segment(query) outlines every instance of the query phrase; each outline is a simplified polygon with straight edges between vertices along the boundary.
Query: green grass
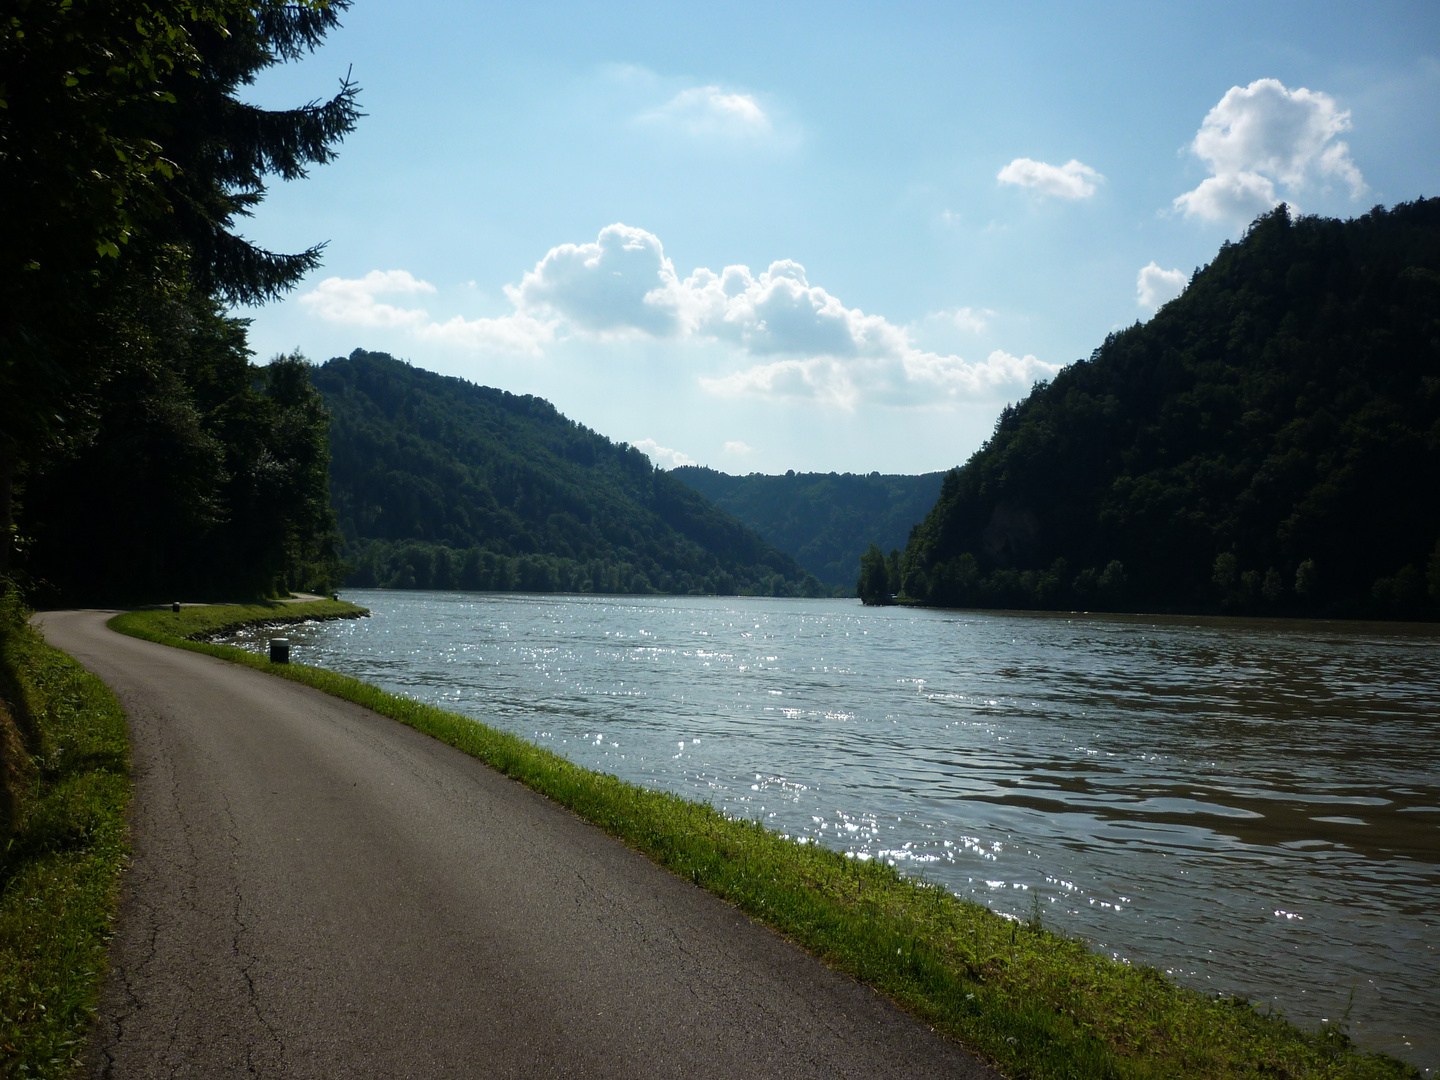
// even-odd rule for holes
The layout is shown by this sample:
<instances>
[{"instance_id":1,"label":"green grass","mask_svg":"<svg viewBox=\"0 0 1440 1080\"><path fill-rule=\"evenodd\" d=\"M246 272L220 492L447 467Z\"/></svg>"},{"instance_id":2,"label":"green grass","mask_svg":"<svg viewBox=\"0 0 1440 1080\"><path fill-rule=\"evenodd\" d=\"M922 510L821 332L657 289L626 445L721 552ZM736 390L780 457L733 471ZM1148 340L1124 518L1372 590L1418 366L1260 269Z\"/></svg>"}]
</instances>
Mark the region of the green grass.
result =
<instances>
[{"instance_id":1,"label":"green grass","mask_svg":"<svg viewBox=\"0 0 1440 1080\"><path fill-rule=\"evenodd\" d=\"M205 633L206 609L189 609L177 617L168 612L135 612L115 617L110 624L122 632L232 660L311 686L375 710L463 750L575 812L670 870L721 897L991 1060L1008 1076L1043 1078L1115 1077L1418 1078L1418 1071L1392 1058L1359 1052L1338 1027L1310 1033L1239 1001L1212 997L1178 986L1155 969L1118 963L1038 925L1012 922L942 889L901 877L890 867L856 861L824 848L789 841L751 821L730 819L708 805L644 788L575 765L555 753L466 717L394 695L344 675L300 665L273 665L260 655L232 647L184 639L175 630ZM232 623L234 609L214 609L216 625Z\"/></svg>"},{"instance_id":2,"label":"green grass","mask_svg":"<svg viewBox=\"0 0 1440 1080\"><path fill-rule=\"evenodd\" d=\"M204 635L216 635L258 624L291 624L320 619L337 619L362 617L368 614L367 609L342 601L320 600L299 602L261 601L244 604L182 606L178 614L168 610L153 610L131 613L141 617L140 623L170 637L189 638Z\"/></svg>"},{"instance_id":3,"label":"green grass","mask_svg":"<svg viewBox=\"0 0 1440 1080\"><path fill-rule=\"evenodd\" d=\"M101 682L64 654L48 647L25 621L25 612L11 593L0 599L0 736L6 809L0 840L0 1077L64 1077L74 1074L99 989L118 892L119 874L126 855L124 812L131 796L124 715L118 703Z\"/></svg>"}]
</instances>

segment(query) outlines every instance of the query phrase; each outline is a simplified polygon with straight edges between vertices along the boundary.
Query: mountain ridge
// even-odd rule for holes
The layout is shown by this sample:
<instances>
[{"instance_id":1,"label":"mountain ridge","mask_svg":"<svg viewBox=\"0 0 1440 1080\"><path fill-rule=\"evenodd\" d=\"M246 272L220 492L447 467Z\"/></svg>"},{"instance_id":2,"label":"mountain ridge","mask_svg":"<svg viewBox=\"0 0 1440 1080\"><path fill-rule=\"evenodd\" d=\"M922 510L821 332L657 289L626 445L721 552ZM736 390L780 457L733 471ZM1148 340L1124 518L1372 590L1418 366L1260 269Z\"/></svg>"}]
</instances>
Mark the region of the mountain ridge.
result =
<instances>
[{"instance_id":1,"label":"mountain ridge","mask_svg":"<svg viewBox=\"0 0 1440 1080\"><path fill-rule=\"evenodd\" d=\"M356 585L549 591L820 594L820 586L794 560L653 464L636 447L614 442L562 415L549 402L426 371L384 354L358 350L313 369L312 379L331 414L331 502L353 568L347 582Z\"/></svg>"},{"instance_id":2,"label":"mountain ridge","mask_svg":"<svg viewBox=\"0 0 1440 1080\"><path fill-rule=\"evenodd\" d=\"M1440 616L1440 351L1440 200L1420 200L1346 221L1290 215L1284 205L1256 220L1239 243L1230 243L1148 322L1111 334L1089 358L1069 366L1000 415L992 439L943 481L940 498L913 533L890 589L916 601L943 606L1072 607L1167 611L1428 618ZM868 598L884 600L877 572Z\"/></svg>"},{"instance_id":3,"label":"mountain ridge","mask_svg":"<svg viewBox=\"0 0 1440 1080\"><path fill-rule=\"evenodd\" d=\"M731 475L701 466L682 466L670 472L797 560L826 585L853 595L859 559L870 543L877 542L887 550L904 546L913 525L920 520L939 495L944 471L911 475L904 474L800 473Z\"/></svg>"}]
</instances>

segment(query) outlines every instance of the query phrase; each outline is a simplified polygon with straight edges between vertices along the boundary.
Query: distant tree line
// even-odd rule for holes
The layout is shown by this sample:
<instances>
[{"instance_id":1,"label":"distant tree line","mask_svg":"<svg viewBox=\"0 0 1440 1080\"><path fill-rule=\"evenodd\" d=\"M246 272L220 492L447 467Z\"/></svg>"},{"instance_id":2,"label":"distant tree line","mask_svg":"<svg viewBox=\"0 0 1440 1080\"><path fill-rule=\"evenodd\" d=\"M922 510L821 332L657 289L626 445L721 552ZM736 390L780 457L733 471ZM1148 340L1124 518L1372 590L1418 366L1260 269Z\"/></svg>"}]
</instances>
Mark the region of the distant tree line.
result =
<instances>
[{"instance_id":1,"label":"distant tree line","mask_svg":"<svg viewBox=\"0 0 1440 1080\"><path fill-rule=\"evenodd\" d=\"M700 466L684 466L670 473L746 524L816 575L833 593L851 595L855 563L873 540L883 548L903 545L911 527L934 505L944 473L938 472L920 475L805 473L731 475Z\"/></svg>"},{"instance_id":2,"label":"distant tree line","mask_svg":"<svg viewBox=\"0 0 1440 1080\"><path fill-rule=\"evenodd\" d=\"M413 541L359 541L349 549L348 584L358 587L620 594L744 595L817 597L824 594L822 585L812 575L793 581L776 572L745 579L720 568L699 576L685 571L673 572L653 561L608 561L596 558L584 562L560 556L541 554L507 556L479 547L459 549Z\"/></svg>"},{"instance_id":3,"label":"distant tree line","mask_svg":"<svg viewBox=\"0 0 1440 1080\"><path fill-rule=\"evenodd\" d=\"M346 7L344 0L114 0L105 4L16 0L0 24L0 307L0 576L22 577L41 600L71 603L167 596L180 589L251 594L332 580L339 566L325 492L325 421L302 361L292 357L264 369L250 366L243 321L225 316L228 305L273 299L319 263L319 247L291 255L268 252L241 238L236 226L263 198L267 176L293 180L329 158L359 117L353 84L343 81L335 97L289 110L264 110L241 100L257 72L315 49Z\"/></svg>"},{"instance_id":4,"label":"distant tree line","mask_svg":"<svg viewBox=\"0 0 1440 1080\"><path fill-rule=\"evenodd\" d=\"M1426 618L1440 616L1440 292L1440 200L1421 200L1347 221L1291 216L1284 206L1260 218L1147 323L1110 335L1088 360L1070 366L1001 414L991 439L964 466L947 474L934 508L888 560L873 548L862 562L859 592L870 603L896 598L946 606L991 606Z\"/></svg>"},{"instance_id":5,"label":"distant tree line","mask_svg":"<svg viewBox=\"0 0 1440 1080\"><path fill-rule=\"evenodd\" d=\"M983 576L977 558L967 552L936 567L930 580L918 581L914 567L901 549L892 549L888 556L873 544L863 557L855 593L868 605L885 605L905 601L916 601L940 607L958 607L1055 610L1128 610L1133 605L1124 564L1112 559L1104 568L1088 567L1075 572L1068 560L1061 556L1045 569L998 568Z\"/></svg>"},{"instance_id":6,"label":"distant tree line","mask_svg":"<svg viewBox=\"0 0 1440 1080\"><path fill-rule=\"evenodd\" d=\"M317 368L313 378L332 416L330 490L350 569L346 583L363 586L634 593L752 593L768 595L821 595L826 590L791 558L626 444L613 442L561 415L550 403L418 369L385 354L358 351Z\"/></svg>"}]
</instances>

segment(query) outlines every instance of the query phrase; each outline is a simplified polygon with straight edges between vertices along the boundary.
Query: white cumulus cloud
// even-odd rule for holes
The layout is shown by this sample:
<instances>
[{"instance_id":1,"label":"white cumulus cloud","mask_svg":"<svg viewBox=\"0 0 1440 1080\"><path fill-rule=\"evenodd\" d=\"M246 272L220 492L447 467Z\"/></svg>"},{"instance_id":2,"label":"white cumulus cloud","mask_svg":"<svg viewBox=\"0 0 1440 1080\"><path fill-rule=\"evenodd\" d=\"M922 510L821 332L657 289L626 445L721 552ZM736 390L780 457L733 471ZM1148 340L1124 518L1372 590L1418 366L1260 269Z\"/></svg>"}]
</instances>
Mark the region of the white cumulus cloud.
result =
<instances>
[{"instance_id":1,"label":"white cumulus cloud","mask_svg":"<svg viewBox=\"0 0 1440 1080\"><path fill-rule=\"evenodd\" d=\"M639 331L662 337L678 330L678 285L674 269L656 236L640 229L616 223L603 229L595 243L560 245L551 249L532 271L525 273L520 284L505 290L519 311L566 322L582 332Z\"/></svg>"},{"instance_id":2,"label":"white cumulus cloud","mask_svg":"<svg viewBox=\"0 0 1440 1080\"><path fill-rule=\"evenodd\" d=\"M743 265L728 266L718 273L700 267L681 280L658 238L647 231L618 223L602 229L594 243L556 245L506 293L515 310L495 318L432 320L425 311L381 305L374 296L385 291L435 291L401 270L354 280L330 279L301 299L323 318L362 325L405 326L423 340L536 356L549 344L569 337L599 339L644 338L728 344L750 367L699 381L718 395L806 398L851 410L863 401L900 405L930 405L963 399L988 399L1024 391L1035 379L1052 376L1058 367L995 350L982 362L916 348L907 329L849 306L808 279L802 264L780 259L758 274ZM983 329L983 316L965 307L944 315L965 329Z\"/></svg>"},{"instance_id":3,"label":"white cumulus cloud","mask_svg":"<svg viewBox=\"0 0 1440 1080\"><path fill-rule=\"evenodd\" d=\"M1149 264L1140 270L1137 279L1137 302L1140 306L1156 309L1180 295L1188 284L1187 275L1180 269L1165 270L1152 260Z\"/></svg>"},{"instance_id":4,"label":"white cumulus cloud","mask_svg":"<svg viewBox=\"0 0 1440 1080\"><path fill-rule=\"evenodd\" d=\"M957 400L989 399L1025 391L1037 380L1053 376L1059 367L1038 361L1032 354L1020 358L996 349L984 361L970 362L956 356L945 356L911 349L901 356L847 362L833 357L776 360L724 376L700 379L702 387L718 396L806 399L852 411L862 400L876 404L906 406L946 403Z\"/></svg>"},{"instance_id":5,"label":"white cumulus cloud","mask_svg":"<svg viewBox=\"0 0 1440 1080\"><path fill-rule=\"evenodd\" d=\"M756 276L745 266L728 266L719 275L701 267L682 282L677 297L690 332L734 342L753 354L819 354L839 358L890 356L906 346L906 333L880 316L867 316L861 310L848 308L824 289L809 283L803 265L783 259Z\"/></svg>"},{"instance_id":6,"label":"white cumulus cloud","mask_svg":"<svg viewBox=\"0 0 1440 1080\"><path fill-rule=\"evenodd\" d=\"M772 129L770 118L752 95L725 91L714 85L689 88L681 91L667 103L640 116L641 123L675 128L695 137L711 137L744 138L768 135Z\"/></svg>"},{"instance_id":7,"label":"white cumulus cloud","mask_svg":"<svg viewBox=\"0 0 1440 1080\"><path fill-rule=\"evenodd\" d=\"M315 290L301 297L301 302L326 321L371 327L420 326L429 320L424 309L398 307L376 300L377 295L435 293L435 287L403 270L382 271L374 270L359 279L328 278L319 283Z\"/></svg>"},{"instance_id":8,"label":"white cumulus cloud","mask_svg":"<svg viewBox=\"0 0 1440 1080\"><path fill-rule=\"evenodd\" d=\"M1057 166L1027 158L1017 158L1000 170L996 177L1000 183L1032 188L1043 194L1073 200L1088 198L1094 194L1104 177L1094 169L1074 159L1061 166Z\"/></svg>"},{"instance_id":9,"label":"white cumulus cloud","mask_svg":"<svg viewBox=\"0 0 1440 1080\"><path fill-rule=\"evenodd\" d=\"M723 451L728 454L747 455L752 452L752 448L748 444L743 441L736 440L734 441L726 441L723 446Z\"/></svg>"},{"instance_id":10,"label":"white cumulus cloud","mask_svg":"<svg viewBox=\"0 0 1440 1080\"><path fill-rule=\"evenodd\" d=\"M672 469L682 466L695 464L694 459L680 451L660 446L655 440L646 438L632 444L647 455L655 465L667 469Z\"/></svg>"},{"instance_id":11,"label":"white cumulus cloud","mask_svg":"<svg viewBox=\"0 0 1440 1080\"><path fill-rule=\"evenodd\" d=\"M1188 216L1217 221L1246 221L1278 204L1277 182L1294 192L1331 179L1344 183L1353 199L1363 194L1367 187L1346 143L1337 137L1352 127L1350 111L1341 111L1330 95L1302 87L1291 91L1276 79L1268 78L1231 88L1209 112L1189 147L1213 173L1196 188L1177 197L1173 205Z\"/></svg>"},{"instance_id":12,"label":"white cumulus cloud","mask_svg":"<svg viewBox=\"0 0 1440 1080\"><path fill-rule=\"evenodd\" d=\"M912 404L975 397L988 398L1026 389L1033 381L1059 370L1032 357L1016 358L998 351L980 363L923 351L914 346L906 329L847 305L808 279L804 266L792 260L778 260L757 275L744 265L729 265L719 272L700 267L681 280L657 236L637 228L616 223L603 229L594 243L560 245L552 250L508 292L520 315L596 336L642 334L654 337L721 341L762 362L730 374L700 379L703 387L717 395L809 399L851 410L861 402ZM956 324L973 329L983 327L983 318L967 308L949 314Z\"/></svg>"},{"instance_id":13,"label":"white cumulus cloud","mask_svg":"<svg viewBox=\"0 0 1440 1080\"><path fill-rule=\"evenodd\" d=\"M1259 215L1273 209L1278 203L1273 182L1262 175L1251 172L1223 174L1207 178L1195 189L1174 199L1174 207L1187 215L1213 221L1236 221L1247 222Z\"/></svg>"}]
</instances>

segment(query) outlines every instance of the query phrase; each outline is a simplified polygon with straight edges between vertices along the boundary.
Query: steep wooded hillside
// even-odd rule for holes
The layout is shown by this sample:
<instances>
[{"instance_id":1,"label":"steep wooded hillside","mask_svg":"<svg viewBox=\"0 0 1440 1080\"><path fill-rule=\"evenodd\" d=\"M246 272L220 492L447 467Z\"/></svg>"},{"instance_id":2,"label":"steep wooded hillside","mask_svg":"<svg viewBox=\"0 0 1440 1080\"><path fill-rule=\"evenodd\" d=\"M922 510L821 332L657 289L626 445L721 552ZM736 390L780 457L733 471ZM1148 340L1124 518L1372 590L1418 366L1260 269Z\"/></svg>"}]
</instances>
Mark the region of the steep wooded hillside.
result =
<instances>
[{"instance_id":1,"label":"steep wooded hillside","mask_svg":"<svg viewBox=\"0 0 1440 1080\"><path fill-rule=\"evenodd\" d=\"M946 476L938 502L910 539L900 570L902 594L932 604L1434 617L1440 606L1440 200L1421 200L1347 221L1289 216L1284 206L1260 218L1147 323L1113 334L1088 359L1066 368L1000 417L993 438L964 465Z\"/></svg>"},{"instance_id":2,"label":"steep wooded hillside","mask_svg":"<svg viewBox=\"0 0 1440 1080\"><path fill-rule=\"evenodd\" d=\"M330 490L354 585L547 591L759 593L784 595L821 590L794 560L653 464L638 449L612 441L566 418L547 402L424 371L384 354L356 350L349 358L332 359L312 375L332 415Z\"/></svg>"},{"instance_id":3,"label":"steep wooded hillside","mask_svg":"<svg viewBox=\"0 0 1440 1080\"><path fill-rule=\"evenodd\" d=\"M797 560L826 585L849 593L854 589L858 562L870 543L878 543L887 551L904 546L911 529L936 502L944 473L908 475L805 473L731 475L695 465L674 469L672 473Z\"/></svg>"}]
</instances>

